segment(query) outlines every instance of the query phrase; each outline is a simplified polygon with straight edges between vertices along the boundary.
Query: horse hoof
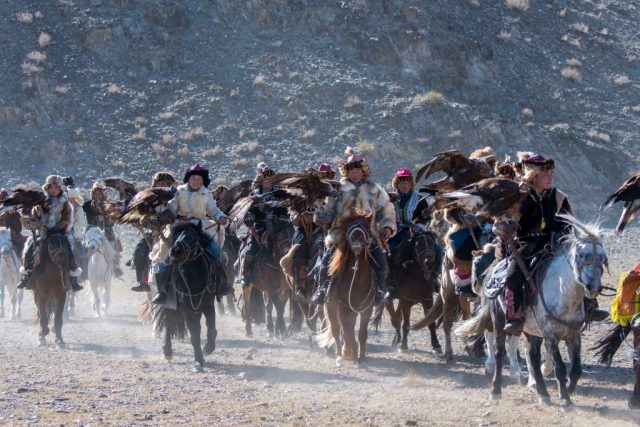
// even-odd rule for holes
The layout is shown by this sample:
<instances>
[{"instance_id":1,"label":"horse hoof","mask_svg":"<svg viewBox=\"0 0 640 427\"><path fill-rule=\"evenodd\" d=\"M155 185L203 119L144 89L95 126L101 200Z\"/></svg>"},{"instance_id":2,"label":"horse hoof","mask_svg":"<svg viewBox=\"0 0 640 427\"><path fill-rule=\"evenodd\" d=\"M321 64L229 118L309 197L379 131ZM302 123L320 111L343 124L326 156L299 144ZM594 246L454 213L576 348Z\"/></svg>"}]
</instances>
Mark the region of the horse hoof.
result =
<instances>
[{"instance_id":1,"label":"horse hoof","mask_svg":"<svg viewBox=\"0 0 640 427\"><path fill-rule=\"evenodd\" d=\"M56 340L56 344L58 348L64 349L65 347L65 343L61 340Z\"/></svg>"},{"instance_id":2,"label":"horse hoof","mask_svg":"<svg viewBox=\"0 0 640 427\"><path fill-rule=\"evenodd\" d=\"M204 371L203 365L200 363L198 362L194 364L192 371L194 373L203 373Z\"/></svg>"},{"instance_id":3,"label":"horse hoof","mask_svg":"<svg viewBox=\"0 0 640 427\"><path fill-rule=\"evenodd\" d=\"M432 351L436 354L442 354L442 348L440 347L434 347Z\"/></svg>"},{"instance_id":4,"label":"horse hoof","mask_svg":"<svg viewBox=\"0 0 640 427\"><path fill-rule=\"evenodd\" d=\"M631 409L635 410L640 409L640 398L636 397L632 397L628 402L628 408Z\"/></svg>"},{"instance_id":5,"label":"horse hoof","mask_svg":"<svg viewBox=\"0 0 640 427\"><path fill-rule=\"evenodd\" d=\"M404 347L399 347L398 350L399 353L402 354L408 353L408 348Z\"/></svg>"},{"instance_id":6,"label":"horse hoof","mask_svg":"<svg viewBox=\"0 0 640 427\"><path fill-rule=\"evenodd\" d=\"M339 358L336 358L336 367L340 367L339 368L344 366L344 362L342 358L341 357L337 357Z\"/></svg>"},{"instance_id":7,"label":"horse hoof","mask_svg":"<svg viewBox=\"0 0 640 427\"><path fill-rule=\"evenodd\" d=\"M495 366L488 365L490 366L485 366L485 376L490 377L491 377L494 375L495 371Z\"/></svg>"},{"instance_id":8,"label":"horse hoof","mask_svg":"<svg viewBox=\"0 0 640 427\"><path fill-rule=\"evenodd\" d=\"M551 404L551 400L550 397L541 396L540 398L539 396L539 403L542 405L549 405Z\"/></svg>"},{"instance_id":9,"label":"horse hoof","mask_svg":"<svg viewBox=\"0 0 640 427\"><path fill-rule=\"evenodd\" d=\"M165 354L164 357L166 361L170 362L172 361L172 357L174 357L170 354Z\"/></svg>"},{"instance_id":10,"label":"horse hoof","mask_svg":"<svg viewBox=\"0 0 640 427\"><path fill-rule=\"evenodd\" d=\"M207 343L203 348L203 353L206 355L210 355L214 352L215 348L215 344L209 343Z\"/></svg>"},{"instance_id":11,"label":"horse hoof","mask_svg":"<svg viewBox=\"0 0 640 427\"><path fill-rule=\"evenodd\" d=\"M44 338L40 338L39 341L39 346L44 347L47 345L46 340Z\"/></svg>"},{"instance_id":12,"label":"horse hoof","mask_svg":"<svg viewBox=\"0 0 640 427\"><path fill-rule=\"evenodd\" d=\"M560 400L559 405L561 407L568 407L572 405L572 401L568 398L565 398Z\"/></svg>"},{"instance_id":13,"label":"horse hoof","mask_svg":"<svg viewBox=\"0 0 640 427\"><path fill-rule=\"evenodd\" d=\"M491 393L490 398L490 400L494 401L499 400L500 400L502 396L501 393Z\"/></svg>"}]
</instances>

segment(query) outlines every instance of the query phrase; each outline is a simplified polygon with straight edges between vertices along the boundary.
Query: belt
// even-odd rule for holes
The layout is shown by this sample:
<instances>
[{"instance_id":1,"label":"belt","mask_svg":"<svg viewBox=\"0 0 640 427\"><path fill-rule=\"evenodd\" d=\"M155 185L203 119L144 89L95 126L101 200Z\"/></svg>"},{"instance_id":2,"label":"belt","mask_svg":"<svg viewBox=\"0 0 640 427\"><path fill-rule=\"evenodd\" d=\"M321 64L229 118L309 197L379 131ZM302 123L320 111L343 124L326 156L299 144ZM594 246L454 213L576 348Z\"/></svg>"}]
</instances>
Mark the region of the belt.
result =
<instances>
[{"instance_id":1,"label":"belt","mask_svg":"<svg viewBox=\"0 0 640 427\"><path fill-rule=\"evenodd\" d=\"M198 221L202 221L205 219L203 218L186 217L184 216L178 215L176 218L183 221L191 221L193 220Z\"/></svg>"}]
</instances>

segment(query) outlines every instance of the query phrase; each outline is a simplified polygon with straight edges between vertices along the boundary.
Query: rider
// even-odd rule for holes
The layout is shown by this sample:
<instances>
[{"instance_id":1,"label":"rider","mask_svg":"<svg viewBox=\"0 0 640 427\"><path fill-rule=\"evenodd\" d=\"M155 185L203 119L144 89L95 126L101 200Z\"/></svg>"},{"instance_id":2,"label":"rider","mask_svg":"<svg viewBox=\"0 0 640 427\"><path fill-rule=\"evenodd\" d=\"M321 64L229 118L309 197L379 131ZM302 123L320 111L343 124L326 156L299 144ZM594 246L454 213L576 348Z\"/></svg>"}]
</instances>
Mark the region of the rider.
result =
<instances>
[{"instance_id":1,"label":"rider","mask_svg":"<svg viewBox=\"0 0 640 427\"><path fill-rule=\"evenodd\" d=\"M159 240L159 233L151 229L143 231L144 235L137 244L134 249L132 261L135 268L136 276L136 284L130 289L135 292L150 292L151 289L148 283L149 275L149 255L154 243ZM176 186L177 182L172 174L166 171L162 171L154 174L152 179L151 188L165 188L172 189ZM161 206L155 209L158 213L166 208Z\"/></svg>"},{"instance_id":2,"label":"rider","mask_svg":"<svg viewBox=\"0 0 640 427\"><path fill-rule=\"evenodd\" d=\"M83 209L85 213L88 227L93 226L98 227L103 230L108 243L111 247L110 253L114 254L113 260L114 268L114 273L116 277L121 277L123 273L120 267L120 246L113 229L113 224L109 218L109 215L105 212L104 205L108 196L106 187L95 181L90 191L90 200L83 204Z\"/></svg>"},{"instance_id":3,"label":"rider","mask_svg":"<svg viewBox=\"0 0 640 427\"><path fill-rule=\"evenodd\" d=\"M415 180L410 169L401 167L396 172L392 181L392 189L398 193L397 199L394 203L396 214L396 219L397 233L388 241L390 252L388 255L389 273L390 280L388 281L389 292L395 299L397 291L396 284L394 280L395 267L399 261L403 259L402 243L410 237L411 224L420 224L426 226L431 221L431 217L426 217L422 214L429 206L428 201L415 191ZM434 241L435 259L433 278L437 278L439 271L437 267L441 265L443 254L443 248Z\"/></svg>"},{"instance_id":4,"label":"rider","mask_svg":"<svg viewBox=\"0 0 640 427\"><path fill-rule=\"evenodd\" d=\"M72 210L72 220L70 224L69 232L71 236L75 236L75 227L78 222L80 209L81 209L85 202L79 190L75 187L74 181L72 177L64 177L63 180L63 184L66 188L67 197L71 206Z\"/></svg>"},{"instance_id":5,"label":"rider","mask_svg":"<svg viewBox=\"0 0 640 427\"><path fill-rule=\"evenodd\" d=\"M34 207L29 218L29 223L37 233L36 239L29 239L22 261L22 277L17 287L21 289L26 288L33 273L34 249L34 240L41 241L50 235L57 234L61 235L66 243L69 256L69 273L72 290L77 291L84 289L79 284L77 278L82 273L82 269L78 267L71 245L67 237L67 228L71 220L71 207L64 192L63 177L56 175L49 175L42 188L46 195L44 205Z\"/></svg>"},{"instance_id":6,"label":"rider","mask_svg":"<svg viewBox=\"0 0 640 427\"><path fill-rule=\"evenodd\" d=\"M246 215L244 223L251 231L248 237L246 249L244 249L244 256L242 264L242 272L241 283L243 288L250 286L253 270L261 245L265 243L268 245L271 237L283 228L289 221L289 215L287 209L282 207L273 207L266 205L258 204L254 204ZM261 200L268 202L272 200L270 193L277 188L273 185L269 185L265 182L276 175L275 171L269 167L262 161L258 166L258 172L254 180L252 194L256 196L260 196Z\"/></svg>"},{"instance_id":7,"label":"rider","mask_svg":"<svg viewBox=\"0 0 640 427\"><path fill-rule=\"evenodd\" d=\"M212 194L207 189L210 183L209 171L201 165L197 164L190 167L185 173L182 185L178 186L175 197L168 203L167 209L175 215L177 224L188 222L203 227L203 232L212 238L210 249L217 263L216 270L221 283L220 296L233 292L232 284L227 283L222 261L220 248L214 237L216 233L215 226L205 217L210 216L219 224L224 226L228 224L228 218L217 206ZM164 262L156 275L156 282L158 289L158 293L152 302L158 304L165 303L167 296L166 290L171 271L170 266Z\"/></svg>"},{"instance_id":8,"label":"rider","mask_svg":"<svg viewBox=\"0 0 640 427\"><path fill-rule=\"evenodd\" d=\"M0 226L8 228L11 233L11 239L17 254L22 254L25 241L25 237L21 235L22 229L22 224L20 214L17 210L14 210L0 217ZM0 191L0 202L4 201L9 196L9 192L3 188Z\"/></svg>"},{"instance_id":9,"label":"rider","mask_svg":"<svg viewBox=\"0 0 640 427\"><path fill-rule=\"evenodd\" d=\"M571 214L572 210L567 195L554 186L554 175L555 163L553 159L537 154L520 152L522 184L527 187L527 196L522 205L517 237L522 249L518 250L530 268L534 268L531 261L535 262L536 255L548 245L553 246L559 238L570 232L570 227L556 215L561 214ZM517 262L511 261L508 268L505 292L507 322L504 329L508 334L516 335L521 332L524 324L522 311L526 292L530 289L526 279ZM587 320L602 320L602 317L608 317L608 313L595 308L587 309Z\"/></svg>"},{"instance_id":10,"label":"rider","mask_svg":"<svg viewBox=\"0 0 640 427\"><path fill-rule=\"evenodd\" d=\"M387 192L369 178L371 172L369 165L362 156L354 152L349 146L344 154L348 155L346 162L340 162L339 167L341 175L339 194L337 198L328 197L323 207L316 212L314 219L318 224L330 224L329 232L325 240L326 249L323 255L319 273L318 288L310 302L314 304L320 304L324 302L329 283L328 270L329 264L339 239L339 231L344 218L350 216L352 209L356 208L374 214L375 219L372 223L372 232L373 242L370 247L371 265L375 273L377 289L375 299L376 304L390 301L391 297L385 285L388 273L388 267L385 253L381 247L381 241L385 241L392 237L396 230L396 215L394 207L390 201Z\"/></svg>"}]
</instances>

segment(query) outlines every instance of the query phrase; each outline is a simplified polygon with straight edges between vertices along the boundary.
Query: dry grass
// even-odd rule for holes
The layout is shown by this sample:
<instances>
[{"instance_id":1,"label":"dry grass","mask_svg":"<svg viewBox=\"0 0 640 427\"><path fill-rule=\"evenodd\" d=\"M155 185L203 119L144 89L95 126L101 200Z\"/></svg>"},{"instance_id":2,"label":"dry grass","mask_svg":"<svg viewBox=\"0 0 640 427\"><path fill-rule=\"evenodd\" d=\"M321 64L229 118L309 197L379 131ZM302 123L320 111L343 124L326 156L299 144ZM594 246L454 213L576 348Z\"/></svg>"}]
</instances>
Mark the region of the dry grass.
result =
<instances>
[{"instance_id":1,"label":"dry grass","mask_svg":"<svg viewBox=\"0 0 640 427\"><path fill-rule=\"evenodd\" d=\"M42 71L42 68L31 62L26 61L21 64L21 68L24 73L27 74L32 74L37 73Z\"/></svg>"},{"instance_id":2,"label":"dry grass","mask_svg":"<svg viewBox=\"0 0 640 427\"><path fill-rule=\"evenodd\" d=\"M580 81L581 77L581 73L580 72L577 68L573 67L566 67L561 70L561 74L564 78L575 81Z\"/></svg>"},{"instance_id":3,"label":"dry grass","mask_svg":"<svg viewBox=\"0 0 640 427\"><path fill-rule=\"evenodd\" d=\"M47 60L47 55L44 53L37 51L31 51L27 56L27 60L29 60L39 64Z\"/></svg>"},{"instance_id":4,"label":"dry grass","mask_svg":"<svg viewBox=\"0 0 640 427\"><path fill-rule=\"evenodd\" d=\"M240 131L239 129L238 136L239 134L239 138L243 138L244 137L246 133L245 130L241 129Z\"/></svg>"},{"instance_id":5,"label":"dry grass","mask_svg":"<svg viewBox=\"0 0 640 427\"><path fill-rule=\"evenodd\" d=\"M67 94L69 90L69 86L67 85L57 85L54 89L54 93L59 94Z\"/></svg>"},{"instance_id":6,"label":"dry grass","mask_svg":"<svg viewBox=\"0 0 640 427\"><path fill-rule=\"evenodd\" d=\"M82 127L76 129L75 128L74 133L78 136L82 135L85 131L86 130Z\"/></svg>"},{"instance_id":7,"label":"dry grass","mask_svg":"<svg viewBox=\"0 0 640 427\"><path fill-rule=\"evenodd\" d=\"M169 143L174 141L175 139L174 135L167 133L162 136L163 143Z\"/></svg>"},{"instance_id":8,"label":"dry grass","mask_svg":"<svg viewBox=\"0 0 640 427\"><path fill-rule=\"evenodd\" d=\"M299 72L295 71L293 71L289 73L288 78L291 79L295 79L299 76Z\"/></svg>"},{"instance_id":9,"label":"dry grass","mask_svg":"<svg viewBox=\"0 0 640 427\"><path fill-rule=\"evenodd\" d=\"M586 34L589 32L589 28L587 24L581 23L575 23L570 26L570 27L575 30L584 34Z\"/></svg>"},{"instance_id":10,"label":"dry grass","mask_svg":"<svg viewBox=\"0 0 640 427\"><path fill-rule=\"evenodd\" d=\"M502 30L498 35L498 38L504 42L508 42L511 41L512 37L512 33L506 30Z\"/></svg>"},{"instance_id":11,"label":"dry grass","mask_svg":"<svg viewBox=\"0 0 640 427\"><path fill-rule=\"evenodd\" d=\"M636 105L636 106L631 107L631 111L634 113L640 113L640 105Z\"/></svg>"},{"instance_id":12,"label":"dry grass","mask_svg":"<svg viewBox=\"0 0 640 427\"><path fill-rule=\"evenodd\" d=\"M617 85L621 86L622 85L626 85L631 83L631 80L625 75L619 75L614 79L614 83Z\"/></svg>"},{"instance_id":13,"label":"dry grass","mask_svg":"<svg viewBox=\"0 0 640 427\"><path fill-rule=\"evenodd\" d=\"M117 84L111 83L109 85L108 83L106 90L108 94L112 95L121 93L121 89Z\"/></svg>"},{"instance_id":14,"label":"dry grass","mask_svg":"<svg viewBox=\"0 0 640 427\"><path fill-rule=\"evenodd\" d=\"M413 101L413 105L421 105L427 103L431 104L442 103L446 100L443 94L434 90L428 92L423 94L418 94L414 96Z\"/></svg>"},{"instance_id":15,"label":"dry grass","mask_svg":"<svg viewBox=\"0 0 640 427\"><path fill-rule=\"evenodd\" d=\"M361 99L357 96L349 96L344 105L345 108L352 108L362 104L363 103Z\"/></svg>"},{"instance_id":16,"label":"dry grass","mask_svg":"<svg viewBox=\"0 0 640 427\"><path fill-rule=\"evenodd\" d=\"M236 158L232 160L232 164L235 166L244 166L248 164L249 162L249 160L245 158Z\"/></svg>"},{"instance_id":17,"label":"dry grass","mask_svg":"<svg viewBox=\"0 0 640 427\"><path fill-rule=\"evenodd\" d=\"M550 127L550 130L555 132L556 131L566 131L570 128L569 124L565 123L556 123Z\"/></svg>"},{"instance_id":18,"label":"dry grass","mask_svg":"<svg viewBox=\"0 0 640 427\"><path fill-rule=\"evenodd\" d=\"M606 37L607 36L609 35L609 31L608 28L602 28L604 29L600 30L599 34Z\"/></svg>"},{"instance_id":19,"label":"dry grass","mask_svg":"<svg viewBox=\"0 0 640 427\"><path fill-rule=\"evenodd\" d=\"M314 137L316 134L316 130L314 129L307 129L309 130L305 130L301 136L301 138L305 139Z\"/></svg>"},{"instance_id":20,"label":"dry grass","mask_svg":"<svg viewBox=\"0 0 640 427\"><path fill-rule=\"evenodd\" d=\"M521 11L523 12L528 10L529 8L529 0L506 0L506 5L507 3L508 8L515 10Z\"/></svg>"},{"instance_id":21,"label":"dry grass","mask_svg":"<svg viewBox=\"0 0 640 427\"><path fill-rule=\"evenodd\" d=\"M38 39L38 44L40 48L43 48L47 46L51 43L52 38L48 33L42 32L41 32Z\"/></svg>"},{"instance_id":22,"label":"dry grass","mask_svg":"<svg viewBox=\"0 0 640 427\"><path fill-rule=\"evenodd\" d=\"M418 388L425 387L426 383L425 379L421 376L414 372L408 372L405 376L401 378L399 384L403 387Z\"/></svg>"},{"instance_id":23,"label":"dry grass","mask_svg":"<svg viewBox=\"0 0 640 427\"><path fill-rule=\"evenodd\" d=\"M41 11L37 11L34 13L34 17L38 19L42 19L44 16L42 12Z\"/></svg>"},{"instance_id":24,"label":"dry grass","mask_svg":"<svg viewBox=\"0 0 640 427\"><path fill-rule=\"evenodd\" d=\"M582 66L582 65L581 61L576 58L571 58L565 61L566 65L573 67L578 67Z\"/></svg>"},{"instance_id":25,"label":"dry grass","mask_svg":"<svg viewBox=\"0 0 640 427\"><path fill-rule=\"evenodd\" d=\"M167 111L160 114L159 117L162 120L167 120L173 117L175 113L171 111Z\"/></svg>"},{"instance_id":26,"label":"dry grass","mask_svg":"<svg viewBox=\"0 0 640 427\"><path fill-rule=\"evenodd\" d=\"M140 128L139 128L137 133L133 135L134 140L142 140L146 139L146 128L142 127Z\"/></svg>"},{"instance_id":27,"label":"dry grass","mask_svg":"<svg viewBox=\"0 0 640 427\"><path fill-rule=\"evenodd\" d=\"M279 132L282 132L284 130L284 126L283 125L279 125L275 127L275 130Z\"/></svg>"},{"instance_id":28,"label":"dry grass","mask_svg":"<svg viewBox=\"0 0 640 427\"><path fill-rule=\"evenodd\" d=\"M147 123L147 121L145 117L141 116L137 116L134 120L134 127L138 129L146 125Z\"/></svg>"},{"instance_id":29,"label":"dry grass","mask_svg":"<svg viewBox=\"0 0 640 427\"><path fill-rule=\"evenodd\" d=\"M195 138L199 138L203 136L204 132L202 127L197 127L189 130L185 132L181 135L181 139L186 140L191 140Z\"/></svg>"},{"instance_id":30,"label":"dry grass","mask_svg":"<svg viewBox=\"0 0 640 427\"><path fill-rule=\"evenodd\" d=\"M28 12L20 12L16 14L17 21L24 24L28 24L32 22L34 17L32 13Z\"/></svg>"},{"instance_id":31,"label":"dry grass","mask_svg":"<svg viewBox=\"0 0 640 427\"><path fill-rule=\"evenodd\" d=\"M527 107L526 107L521 110L522 115L526 116L527 117L532 117L533 115L533 111L531 108Z\"/></svg>"},{"instance_id":32,"label":"dry grass","mask_svg":"<svg viewBox=\"0 0 640 427\"><path fill-rule=\"evenodd\" d=\"M370 155L374 157L378 157L378 153L377 149L374 144L364 139L360 139L356 144L356 151L364 155Z\"/></svg>"},{"instance_id":33,"label":"dry grass","mask_svg":"<svg viewBox=\"0 0 640 427\"><path fill-rule=\"evenodd\" d=\"M125 163L122 159L115 159L111 161L112 166L121 168L124 167Z\"/></svg>"},{"instance_id":34,"label":"dry grass","mask_svg":"<svg viewBox=\"0 0 640 427\"><path fill-rule=\"evenodd\" d=\"M187 145L182 145L181 147L177 149L176 154L179 155L183 156L189 154L189 149Z\"/></svg>"},{"instance_id":35,"label":"dry grass","mask_svg":"<svg viewBox=\"0 0 640 427\"><path fill-rule=\"evenodd\" d=\"M264 161L264 156L260 154L258 154L254 157L253 161L256 165L257 164Z\"/></svg>"},{"instance_id":36,"label":"dry grass","mask_svg":"<svg viewBox=\"0 0 640 427\"><path fill-rule=\"evenodd\" d=\"M151 144L151 147L156 154L157 156L161 156L165 154L169 149L160 143L156 142Z\"/></svg>"},{"instance_id":37,"label":"dry grass","mask_svg":"<svg viewBox=\"0 0 640 427\"><path fill-rule=\"evenodd\" d=\"M596 139L602 141L606 143L610 143L611 142L611 138L609 134L602 132L598 132L598 131L594 129L587 131L587 136L592 139Z\"/></svg>"},{"instance_id":38,"label":"dry grass","mask_svg":"<svg viewBox=\"0 0 640 427\"><path fill-rule=\"evenodd\" d=\"M207 149L202 152L202 156L210 158L211 157L215 157L219 155L222 151L220 144L213 147L208 149Z\"/></svg>"},{"instance_id":39,"label":"dry grass","mask_svg":"<svg viewBox=\"0 0 640 427\"><path fill-rule=\"evenodd\" d=\"M266 83L266 78L264 75L260 74L259 74L254 78L253 83L254 86L267 84Z\"/></svg>"},{"instance_id":40,"label":"dry grass","mask_svg":"<svg viewBox=\"0 0 640 427\"><path fill-rule=\"evenodd\" d=\"M240 92L239 87L235 87L237 88L231 90L229 96L232 97L238 96Z\"/></svg>"},{"instance_id":41,"label":"dry grass","mask_svg":"<svg viewBox=\"0 0 640 427\"><path fill-rule=\"evenodd\" d=\"M249 142L248 142L246 146L246 150L250 152L254 152L259 146L259 142L257 140L253 140Z\"/></svg>"}]
</instances>

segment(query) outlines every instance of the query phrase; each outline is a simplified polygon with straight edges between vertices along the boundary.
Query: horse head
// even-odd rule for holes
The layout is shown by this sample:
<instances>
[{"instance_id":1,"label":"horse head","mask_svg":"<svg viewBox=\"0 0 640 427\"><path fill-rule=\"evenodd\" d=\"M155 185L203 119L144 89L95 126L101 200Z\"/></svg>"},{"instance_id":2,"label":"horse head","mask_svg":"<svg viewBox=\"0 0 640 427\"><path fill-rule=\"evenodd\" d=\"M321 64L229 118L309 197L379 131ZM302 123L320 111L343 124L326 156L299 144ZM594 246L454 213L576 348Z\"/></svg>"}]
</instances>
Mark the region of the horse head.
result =
<instances>
[{"instance_id":1,"label":"horse head","mask_svg":"<svg viewBox=\"0 0 640 427\"><path fill-rule=\"evenodd\" d=\"M570 244L569 259L576 282L583 286L587 298L594 299L602 290L601 278L605 268L608 268L608 259L603 245L602 236L602 230L596 225L587 225L583 224L573 217L569 215L558 215L561 217L573 227L574 232L566 237L566 242Z\"/></svg>"},{"instance_id":2,"label":"horse head","mask_svg":"<svg viewBox=\"0 0 640 427\"><path fill-rule=\"evenodd\" d=\"M189 223L175 225L172 230L172 236L170 252L170 260L176 263L181 263L195 258L200 252L202 248L200 243L202 236L197 226Z\"/></svg>"},{"instance_id":3,"label":"horse head","mask_svg":"<svg viewBox=\"0 0 640 427\"><path fill-rule=\"evenodd\" d=\"M7 257L11 256L12 246L11 233L9 229L5 227L0 227L0 255L3 257Z\"/></svg>"},{"instance_id":4,"label":"horse head","mask_svg":"<svg viewBox=\"0 0 640 427\"><path fill-rule=\"evenodd\" d=\"M84 245L90 255L92 255L98 252L102 249L104 242L105 235L100 228L96 227L90 227L85 231L84 241Z\"/></svg>"},{"instance_id":5,"label":"horse head","mask_svg":"<svg viewBox=\"0 0 640 427\"><path fill-rule=\"evenodd\" d=\"M411 226L412 242L412 257L415 262L417 262L426 279L437 273L436 269L439 267L435 265L435 246L437 238L435 233L428 231L426 226L419 224L415 224Z\"/></svg>"},{"instance_id":6,"label":"horse head","mask_svg":"<svg viewBox=\"0 0 640 427\"><path fill-rule=\"evenodd\" d=\"M360 255L368 247L371 234L371 221L372 215L355 210L354 211L351 218L347 222L346 234L345 235L347 244L356 257Z\"/></svg>"}]
</instances>

